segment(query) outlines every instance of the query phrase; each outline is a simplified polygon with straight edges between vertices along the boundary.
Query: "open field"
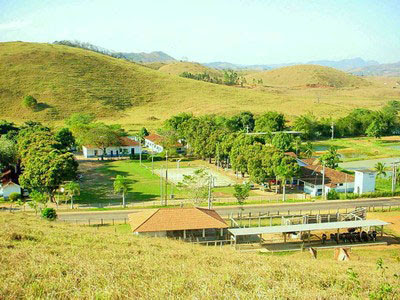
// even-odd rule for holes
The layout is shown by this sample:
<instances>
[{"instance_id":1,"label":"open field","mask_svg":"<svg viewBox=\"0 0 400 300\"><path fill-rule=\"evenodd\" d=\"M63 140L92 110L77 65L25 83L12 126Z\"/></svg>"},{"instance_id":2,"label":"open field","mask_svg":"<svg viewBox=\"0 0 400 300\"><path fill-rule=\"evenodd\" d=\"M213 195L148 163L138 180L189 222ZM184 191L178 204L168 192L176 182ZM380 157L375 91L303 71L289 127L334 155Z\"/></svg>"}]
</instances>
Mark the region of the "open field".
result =
<instances>
[{"instance_id":1,"label":"open field","mask_svg":"<svg viewBox=\"0 0 400 300\"><path fill-rule=\"evenodd\" d=\"M339 117L358 107L377 109L390 100L398 99L400 94L399 90L377 82L369 86L340 88L302 88L270 87L242 88L213 84L166 74L137 64L113 58L89 51L65 46L33 43L11 42L0 44L0 85L4 87L0 91L1 117L18 123L31 119L60 125L66 117L75 112L93 113L100 119L107 122L118 122L128 129L137 129L143 126L153 129L159 126L163 120L179 112L191 112L197 115L210 113L230 115L246 109L258 114L271 110L275 110L286 113L290 120L296 115L312 112L317 115ZM21 106L22 98L30 94L37 98L41 104L36 112Z\"/></svg>"},{"instance_id":2,"label":"open field","mask_svg":"<svg viewBox=\"0 0 400 300\"><path fill-rule=\"evenodd\" d=\"M131 191L127 194L126 199L127 203L134 202L151 201L160 200L160 178L157 174L160 168L165 168L165 162L161 161L154 162L154 175L152 172L152 163L144 161L141 167L139 161L126 160L106 161L101 161L91 160L89 161L80 161L80 170L83 175L83 180L81 186L81 195L76 197L76 204L121 202L121 196L113 193L113 179L118 175L126 176L131 181L130 186ZM234 190L232 186L225 186L223 187L215 187L213 190L213 195L218 198L223 197L233 197ZM173 184L169 183L168 188L168 196L173 192L175 199L183 199L188 197L187 193L183 190L178 188ZM180 166L181 170L190 169L200 165L195 161L181 161ZM233 183L235 182L220 173L220 177ZM169 162L170 169L176 164ZM250 196L255 196L258 194L252 191ZM217 174L214 170L212 174ZM163 184L165 187L165 180Z\"/></svg>"},{"instance_id":3,"label":"open field","mask_svg":"<svg viewBox=\"0 0 400 300\"><path fill-rule=\"evenodd\" d=\"M312 143L316 152L316 155L320 155L322 152L327 150L330 146L334 146L338 148L338 152L341 156L341 160L344 162L360 161L361 165L363 160L377 159L395 157L400 157L400 137L396 136L389 136L379 139L366 137L350 138L345 138L319 141ZM354 164L343 164L344 169L347 165L352 168L358 164Z\"/></svg>"},{"instance_id":4,"label":"open field","mask_svg":"<svg viewBox=\"0 0 400 300\"><path fill-rule=\"evenodd\" d=\"M5 299L29 298L34 299L63 299L67 298L82 299L106 299L129 298L155 299L178 298L225 299L229 298L246 299L262 298L267 299L341 299L368 298L371 293L380 291L383 284L388 284L393 290L386 295L392 300L399 291L398 281L394 276L400 268L400 256L399 249L395 247L353 249L351 253L352 260L347 262L333 261L333 250L318 251L318 259L312 259L308 252L291 253L286 255L242 253L236 252L231 247L216 248L185 244L181 242L163 239L135 237L127 233L126 227L118 230L75 226L70 224L51 223L23 214L13 214L1 213L0 218L0 245L2 254L0 258L0 295ZM376 267L378 258L383 258L384 274Z\"/></svg>"}]
</instances>

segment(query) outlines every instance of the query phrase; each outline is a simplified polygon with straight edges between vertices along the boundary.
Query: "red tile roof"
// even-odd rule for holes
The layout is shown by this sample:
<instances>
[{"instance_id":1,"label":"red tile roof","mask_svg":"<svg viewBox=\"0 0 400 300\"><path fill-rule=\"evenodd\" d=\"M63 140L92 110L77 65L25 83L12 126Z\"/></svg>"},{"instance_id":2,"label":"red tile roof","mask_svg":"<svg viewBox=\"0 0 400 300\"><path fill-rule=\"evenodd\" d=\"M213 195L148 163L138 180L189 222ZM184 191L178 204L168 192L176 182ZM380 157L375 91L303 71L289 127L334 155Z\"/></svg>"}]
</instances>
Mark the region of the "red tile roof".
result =
<instances>
[{"instance_id":1,"label":"red tile roof","mask_svg":"<svg viewBox=\"0 0 400 300\"><path fill-rule=\"evenodd\" d=\"M144 138L158 145L162 145L165 139L165 137L157 134L155 133L153 133L149 135ZM181 143L177 142L174 146L177 147L182 147L183 145Z\"/></svg>"},{"instance_id":2,"label":"red tile roof","mask_svg":"<svg viewBox=\"0 0 400 300\"><path fill-rule=\"evenodd\" d=\"M117 144L109 147L130 147L139 146L140 144L140 143L131 139L127 137L118 137L119 143L115 143ZM83 145L87 148L98 148L98 147L91 145Z\"/></svg>"},{"instance_id":3,"label":"red tile roof","mask_svg":"<svg viewBox=\"0 0 400 300\"><path fill-rule=\"evenodd\" d=\"M340 183L350 183L354 182L354 176L345 173L340 171L325 167L325 185L329 187L336 187ZM300 180L309 183L316 185L321 185L322 181L323 173L322 175L323 166L319 164L320 165L310 165L301 167L301 176Z\"/></svg>"},{"instance_id":4,"label":"red tile roof","mask_svg":"<svg viewBox=\"0 0 400 300\"><path fill-rule=\"evenodd\" d=\"M185 230L210 229L213 228L217 229L224 228L228 228L228 226L222 218L213 210L203 208L199 208L163 208L151 210L145 210L138 213L134 213L129 215L131 226L133 232L155 232L162 231Z\"/></svg>"}]
</instances>

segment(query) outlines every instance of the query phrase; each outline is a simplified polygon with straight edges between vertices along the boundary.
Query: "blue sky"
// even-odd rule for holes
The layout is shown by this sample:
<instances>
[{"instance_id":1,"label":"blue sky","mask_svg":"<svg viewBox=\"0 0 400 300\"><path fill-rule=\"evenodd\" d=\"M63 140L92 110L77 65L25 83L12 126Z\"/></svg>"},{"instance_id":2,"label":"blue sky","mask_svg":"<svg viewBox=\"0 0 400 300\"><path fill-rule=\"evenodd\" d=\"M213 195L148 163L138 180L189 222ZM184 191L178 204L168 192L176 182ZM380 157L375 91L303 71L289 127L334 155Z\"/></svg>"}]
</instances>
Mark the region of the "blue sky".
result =
<instances>
[{"instance_id":1,"label":"blue sky","mask_svg":"<svg viewBox=\"0 0 400 300\"><path fill-rule=\"evenodd\" d=\"M246 64L260 64L294 62L303 62L322 59L340 59L358 57L377 60L382 63L396 62L400 60L400 1L338 0L327 1L245 0L207 0L113 1L74 1L44 0L40 1L0 0L0 41L12 41L17 40L37 42L51 42L64 39L84 41L116 51L143 52L161 50L179 59L186 57L190 60L202 62L223 61Z\"/></svg>"}]
</instances>

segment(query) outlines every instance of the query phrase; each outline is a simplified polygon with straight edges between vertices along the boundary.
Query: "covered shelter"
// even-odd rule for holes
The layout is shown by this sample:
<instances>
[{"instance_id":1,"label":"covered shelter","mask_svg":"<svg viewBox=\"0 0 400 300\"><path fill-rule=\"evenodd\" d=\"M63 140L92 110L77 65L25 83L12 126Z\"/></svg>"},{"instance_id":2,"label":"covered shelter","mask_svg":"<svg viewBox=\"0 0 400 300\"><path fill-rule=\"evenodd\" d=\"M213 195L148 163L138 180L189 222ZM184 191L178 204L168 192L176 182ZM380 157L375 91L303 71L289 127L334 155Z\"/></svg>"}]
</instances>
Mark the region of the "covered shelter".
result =
<instances>
[{"instance_id":1,"label":"covered shelter","mask_svg":"<svg viewBox=\"0 0 400 300\"><path fill-rule=\"evenodd\" d=\"M195 207L191 208L169 208L147 209L137 213L133 213L129 215L130 224L133 234L158 237L167 237L192 241L202 241L224 239L226 238L228 225L216 211L204 208Z\"/></svg>"},{"instance_id":2,"label":"covered shelter","mask_svg":"<svg viewBox=\"0 0 400 300\"><path fill-rule=\"evenodd\" d=\"M255 227L245 228L231 228L228 230L234 243L243 242L250 240L254 240L254 237L258 237L258 240L261 244L263 240L262 235L282 235L284 244L286 243L288 238L293 238L302 240L302 236L306 236L306 241L311 242L310 238L313 231L335 233L335 242L339 243L339 234L341 229L356 229L360 230L365 227L368 232L372 228L379 228L381 236L383 236L383 227L389 223L379 220L358 220L354 221L344 221L323 223L303 224L280 226Z\"/></svg>"}]
</instances>

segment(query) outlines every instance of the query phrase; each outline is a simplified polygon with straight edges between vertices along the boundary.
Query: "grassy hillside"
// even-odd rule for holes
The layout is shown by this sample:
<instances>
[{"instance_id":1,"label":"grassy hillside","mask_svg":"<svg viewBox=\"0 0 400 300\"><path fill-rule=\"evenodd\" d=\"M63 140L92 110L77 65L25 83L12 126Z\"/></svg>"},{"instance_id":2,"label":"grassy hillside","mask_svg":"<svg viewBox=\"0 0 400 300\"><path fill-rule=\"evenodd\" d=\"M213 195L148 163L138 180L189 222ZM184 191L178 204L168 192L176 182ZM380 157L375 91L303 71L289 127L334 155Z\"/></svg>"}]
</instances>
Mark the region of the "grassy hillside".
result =
<instances>
[{"instance_id":1,"label":"grassy hillside","mask_svg":"<svg viewBox=\"0 0 400 300\"><path fill-rule=\"evenodd\" d=\"M191 112L197 115L209 113L229 115L244 110L249 110L257 114L270 110L278 110L286 113L289 118L310 111L320 115L343 115L355 107L378 108L388 100L398 99L399 91L383 85L340 89L312 88L307 89L266 87L246 88L232 87L208 83L174 76L133 63L81 49L58 45L14 42L0 44L0 117L19 122L31 119L40 121L60 123L73 112L90 112L106 122L119 122L129 129L136 129L144 125L151 129L157 127L165 119L179 112ZM22 106L22 98L31 93L41 103L38 111L32 111ZM316 98L320 100L316 106Z\"/></svg>"},{"instance_id":2,"label":"grassy hillside","mask_svg":"<svg viewBox=\"0 0 400 300\"><path fill-rule=\"evenodd\" d=\"M296 65L258 73L248 75L247 78L250 83L254 78L257 80L262 79L264 85L271 86L294 87L332 87L337 88L366 86L370 84L367 81L363 79L346 73L333 68L316 65Z\"/></svg>"},{"instance_id":3,"label":"grassy hillside","mask_svg":"<svg viewBox=\"0 0 400 300\"><path fill-rule=\"evenodd\" d=\"M172 75L179 75L183 73L184 72L189 72L193 74L207 73L211 76L216 77L220 77L223 75L222 71L206 67L198 63L192 62L174 62L169 64L168 64L159 68L159 71Z\"/></svg>"},{"instance_id":4,"label":"grassy hillside","mask_svg":"<svg viewBox=\"0 0 400 300\"><path fill-rule=\"evenodd\" d=\"M367 299L370 293L378 291L384 282L392 285L396 284L394 275L400 268L398 248L388 248L384 250L354 249L351 254L352 261L338 263L332 259L332 251L319 251L317 260L311 258L309 252L302 252L286 255L262 255L236 252L228 247L224 249L191 245L165 239L135 237L125 230L103 227L80 227L72 224L50 223L22 213L0 213L0 299L119 299L123 298L160 299L253 299L257 298L270 299ZM386 268L384 278L376 267L377 257L382 257Z\"/></svg>"}]
</instances>

